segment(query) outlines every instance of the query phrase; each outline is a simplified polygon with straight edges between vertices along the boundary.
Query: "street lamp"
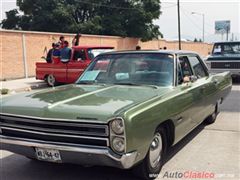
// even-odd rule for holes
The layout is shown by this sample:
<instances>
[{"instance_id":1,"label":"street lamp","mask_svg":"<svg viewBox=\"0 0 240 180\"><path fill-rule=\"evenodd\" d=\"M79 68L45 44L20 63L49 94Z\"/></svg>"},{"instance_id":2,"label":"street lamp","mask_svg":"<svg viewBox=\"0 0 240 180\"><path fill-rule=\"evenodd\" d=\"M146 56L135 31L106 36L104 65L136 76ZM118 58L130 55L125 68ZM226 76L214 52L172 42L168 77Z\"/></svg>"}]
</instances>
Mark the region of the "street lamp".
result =
<instances>
[{"instance_id":1,"label":"street lamp","mask_svg":"<svg viewBox=\"0 0 240 180\"><path fill-rule=\"evenodd\" d=\"M202 38L204 43L205 39L204 41L205 37L205 14L197 12L193 12L191 14L195 15L193 14L200 15L201 15L203 19L203 37Z\"/></svg>"}]
</instances>

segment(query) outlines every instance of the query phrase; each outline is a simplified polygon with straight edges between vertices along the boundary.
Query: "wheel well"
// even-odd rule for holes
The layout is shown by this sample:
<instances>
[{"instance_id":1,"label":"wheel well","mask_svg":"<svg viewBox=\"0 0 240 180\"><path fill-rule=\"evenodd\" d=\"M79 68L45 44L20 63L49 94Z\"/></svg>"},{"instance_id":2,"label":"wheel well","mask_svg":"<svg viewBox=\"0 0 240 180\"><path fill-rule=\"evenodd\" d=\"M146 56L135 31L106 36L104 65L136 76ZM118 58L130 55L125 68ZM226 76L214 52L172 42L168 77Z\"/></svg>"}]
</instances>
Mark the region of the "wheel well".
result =
<instances>
[{"instance_id":1,"label":"wheel well","mask_svg":"<svg viewBox=\"0 0 240 180\"><path fill-rule=\"evenodd\" d=\"M46 79L48 76L48 75L47 73L44 77L45 81Z\"/></svg>"},{"instance_id":2,"label":"wheel well","mask_svg":"<svg viewBox=\"0 0 240 180\"><path fill-rule=\"evenodd\" d=\"M169 147L173 144L175 135L175 128L174 124L172 120L167 120L163 122L157 127L162 127L166 130L166 134L168 142L168 145Z\"/></svg>"}]
</instances>

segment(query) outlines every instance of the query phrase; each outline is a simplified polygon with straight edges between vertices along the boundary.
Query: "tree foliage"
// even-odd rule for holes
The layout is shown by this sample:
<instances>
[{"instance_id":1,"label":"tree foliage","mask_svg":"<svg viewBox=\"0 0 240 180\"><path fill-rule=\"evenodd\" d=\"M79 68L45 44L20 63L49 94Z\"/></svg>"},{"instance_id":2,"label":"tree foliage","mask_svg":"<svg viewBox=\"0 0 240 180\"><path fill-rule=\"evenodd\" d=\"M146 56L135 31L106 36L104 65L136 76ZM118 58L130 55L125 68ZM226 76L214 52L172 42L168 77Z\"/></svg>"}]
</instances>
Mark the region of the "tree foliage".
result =
<instances>
[{"instance_id":1,"label":"tree foliage","mask_svg":"<svg viewBox=\"0 0 240 180\"><path fill-rule=\"evenodd\" d=\"M153 24L153 19L158 19L161 13L160 8L160 0L100 0L102 1L94 0L21 0L16 0L20 11L15 9L7 12L6 15L7 18L2 21L2 27L6 29L13 29L56 32L66 32L73 33L77 32L91 34L113 35L135 37L142 38L143 41L150 40L162 35L159 30L159 26Z\"/></svg>"}]
</instances>

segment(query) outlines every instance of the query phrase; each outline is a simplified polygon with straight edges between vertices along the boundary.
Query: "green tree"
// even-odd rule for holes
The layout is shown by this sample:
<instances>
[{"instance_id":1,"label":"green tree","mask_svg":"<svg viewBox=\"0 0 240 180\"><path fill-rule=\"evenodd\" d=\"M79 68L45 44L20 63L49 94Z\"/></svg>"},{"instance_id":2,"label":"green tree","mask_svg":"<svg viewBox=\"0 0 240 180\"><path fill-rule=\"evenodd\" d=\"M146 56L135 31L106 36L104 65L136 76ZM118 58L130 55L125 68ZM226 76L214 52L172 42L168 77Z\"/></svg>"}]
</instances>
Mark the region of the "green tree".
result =
<instances>
[{"instance_id":1,"label":"green tree","mask_svg":"<svg viewBox=\"0 0 240 180\"><path fill-rule=\"evenodd\" d=\"M15 9L7 12L6 15L7 18L2 21L2 28L9 29L29 30L40 31L63 32L75 33L76 32L92 34L113 35L135 37L140 38L144 41L150 40L154 38L157 38L162 35L159 30L159 26L153 24L153 19L158 19L161 14L160 8L160 0L100 0L102 1L94 0L21 0L17 0L17 5L22 13Z\"/></svg>"},{"instance_id":2,"label":"green tree","mask_svg":"<svg viewBox=\"0 0 240 180\"><path fill-rule=\"evenodd\" d=\"M194 42L198 42L198 39L196 38L195 37Z\"/></svg>"}]
</instances>

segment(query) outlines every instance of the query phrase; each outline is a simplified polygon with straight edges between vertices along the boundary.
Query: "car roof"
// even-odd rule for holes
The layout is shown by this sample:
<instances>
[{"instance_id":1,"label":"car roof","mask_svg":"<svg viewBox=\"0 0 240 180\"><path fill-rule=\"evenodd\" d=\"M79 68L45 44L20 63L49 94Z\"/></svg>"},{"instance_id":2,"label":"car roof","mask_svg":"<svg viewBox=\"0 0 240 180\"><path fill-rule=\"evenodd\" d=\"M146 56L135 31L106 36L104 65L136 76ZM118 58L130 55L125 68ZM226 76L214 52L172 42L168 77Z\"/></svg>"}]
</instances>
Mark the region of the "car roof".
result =
<instances>
[{"instance_id":1,"label":"car roof","mask_svg":"<svg viewBox=\"0 0 240 180\"><path fill-rule=\"evenodd\" d=\"M71 48L76 49L114 49L114 47L108 46L74 46Z\"/></svg>"},{"instance_id":2,"label":"car roof","mask_svg":"<svg viewBox=\"0 0 240 180\"><path fill-rule=\"evenodd\" d=\"M175 55L188 54L199 54L197 53L192 51L180 50L127 50L123 51L114 51L103 53L104 54L134 54L149 53L154 53L169 54Z\"/></svg>"}]
</instances>

